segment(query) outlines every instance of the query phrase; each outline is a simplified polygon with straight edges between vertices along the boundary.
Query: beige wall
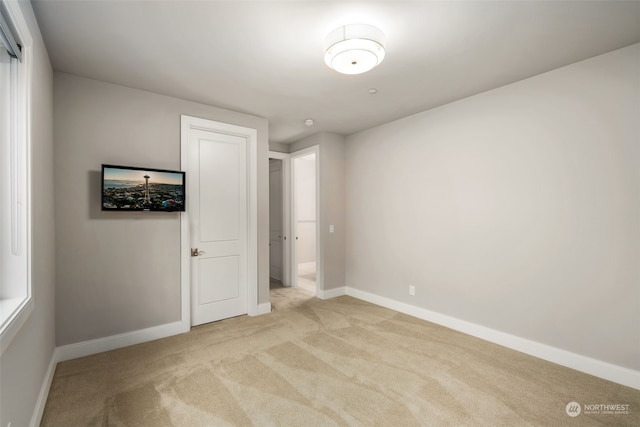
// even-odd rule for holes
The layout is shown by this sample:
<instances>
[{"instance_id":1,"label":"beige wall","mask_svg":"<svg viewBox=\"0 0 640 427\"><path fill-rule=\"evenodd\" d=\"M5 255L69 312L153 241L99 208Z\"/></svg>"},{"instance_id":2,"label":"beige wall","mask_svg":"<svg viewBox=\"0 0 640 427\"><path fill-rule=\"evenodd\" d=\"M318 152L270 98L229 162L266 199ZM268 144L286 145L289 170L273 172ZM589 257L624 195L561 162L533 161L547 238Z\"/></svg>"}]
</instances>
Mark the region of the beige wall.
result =
<instances>
[{"instance_id":1,"label":"beige wall","mask_svg":"<svg viewBox=\"0 0 640 427\"><path fill-rule=\"evenodd\" d=\"M52 99L52 69L34 16L29 2L19 2L33 38L33 66L31 100L31 129L32 149L31 153L32 225L32 260L31 273L35 308L26 322L0 357L0 426L5 427L10 421L12 426L26 426L30 425L36 402L55 348L54 312L54 279L55 273L54 250L53 122Z\"/></svg>"},{"instance_id":2,"label":"beige wall","mask_svg":"<svg viewBox=\"0 0 640 427\"><path fill-rule=\"evenodd\" d=\"M58 345L75 343L174 322L180 320L180 213L117 213L100 211L100 168L102 163L170 169L180 169L180 114L188 115L258 129L258 249L259 303L268 302L268 149L267 120L257 117L61 73L54 73L55 138L56 240L57 291L56 296L56 339Z\"/></svg>"},{"instance_id":3,"label":"beige wall","mask_svg":"<svg viewBox=\"0 0 640 427\"><path fill-rule=\"evenodd\" d=\"M365 291L631 369L640 370L640 146L638 139L640 132L640 45L635 45L350 136L346 144L347 285ZM408 296L408 285L416 286L416 296Z\"/></svg>"},{"instance_id":4,"label":"beige wall","mask_svg":"<svg viewBox=\"0 0 640 427\"><path fill-rule=\"evenodd\" d=\"M316 145L320 146L320 159L319 163L320 171L320 225L324 263L324 291L345 286L345 195L344 188L345 166L345 148L343 136L331 133L319 133L294 143L290 148L291 153ZM329 232L329 224L334 224L335 230L334 234Z\"/></svg>"},{"instance_id":5,"label":"beige wall","mask_svg":"<svg viewBox=\"0 0 640 427\"><path fill-rule=\"evenodd\" d=\"M289 144L274 142L270 142L269 145L269 150L272 151L283 153L289 153L290 146Z\"/></svg>"}]
</instances>

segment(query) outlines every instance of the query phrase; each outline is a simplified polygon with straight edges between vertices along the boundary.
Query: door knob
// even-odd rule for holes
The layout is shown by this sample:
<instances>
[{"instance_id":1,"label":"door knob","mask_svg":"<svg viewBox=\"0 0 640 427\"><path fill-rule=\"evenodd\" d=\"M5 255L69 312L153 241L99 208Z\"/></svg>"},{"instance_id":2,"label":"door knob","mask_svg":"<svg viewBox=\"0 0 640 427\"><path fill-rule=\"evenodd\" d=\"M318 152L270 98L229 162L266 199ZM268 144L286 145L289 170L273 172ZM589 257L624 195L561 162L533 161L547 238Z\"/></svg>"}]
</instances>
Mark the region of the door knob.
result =
<instances>
[{"instance_id":1,"label":"door knob","mask_svg":"<svg viewBox=\"0 0 640 427\"><path fill-rule=\"evenodd\" d=\"M204 251L199 251L198 248L192 248L191 251L191 255L192 257L196 257L205 253Z\"/></svg>"}]
</instances>

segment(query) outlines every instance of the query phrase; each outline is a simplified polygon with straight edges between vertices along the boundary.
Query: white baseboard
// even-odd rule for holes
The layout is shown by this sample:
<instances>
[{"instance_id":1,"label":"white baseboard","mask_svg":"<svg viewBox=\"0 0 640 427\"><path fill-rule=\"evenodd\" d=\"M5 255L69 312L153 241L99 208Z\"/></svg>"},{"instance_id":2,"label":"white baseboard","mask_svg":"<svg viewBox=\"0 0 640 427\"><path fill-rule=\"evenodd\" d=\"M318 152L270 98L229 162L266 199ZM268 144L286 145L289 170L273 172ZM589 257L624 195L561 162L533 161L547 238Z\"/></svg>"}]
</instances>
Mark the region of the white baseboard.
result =
<instances>
[{"instance_id":1,"label":"white baseboard","mask_svg":"<svg viewBox=\"0 0 640 427\"><path fill-rule=\"evenodd\" d=\"M339 296L346 295L347 289L346 287L339 287L341 288L337 288L326 290L318 290L317 293L317 297L320 299L324 300L334 298Z\"/></svg>"},{"instance_id":2,"label":"white baseboard","mask_svg":"<svg viewBox=\"0 0 640 427\"><path fill-rule=\"evenodd\" d=\"M58 354L57 349L53 350L49 365L45 374L34 410L30 424L31 427L36 427L40 426L47 400L49 392L53 379L58 359Z\"/></svg>"},{"instance_id":3,"label":"white baseboard","mask_svg":"<svg viewBox=\"0 0 640 427\"><path fill-rule=\"evenodd\" d=\"M87 356L128 346L142 343L183 333L190 331L181 320L172 323L106 337L63 346L57 348L58 360L60 362Z\"/></svg>"},{"instance_id":4,"label":"white baseboard","mask_svg":"<svg viewBox=\"0 0 640 427\"><path fill-rule=\"evenodd\" d=\"M345 293L350 296L446 327L532 356L633 388L640 390L640 372L553 347L459 319L360 290L348 286Z\"/></svg>"},{"instance_id":5,"label":"white baseboard","mask_svg":"<svg viewBox=\"0 0 640 427\"><path fill-rule=\"evenodd\" d=\"M267 314L271 312L271 302L267 303L258 304L257 310L257 314L255 315L260 315Z\"/></svg>"}]
</instances>

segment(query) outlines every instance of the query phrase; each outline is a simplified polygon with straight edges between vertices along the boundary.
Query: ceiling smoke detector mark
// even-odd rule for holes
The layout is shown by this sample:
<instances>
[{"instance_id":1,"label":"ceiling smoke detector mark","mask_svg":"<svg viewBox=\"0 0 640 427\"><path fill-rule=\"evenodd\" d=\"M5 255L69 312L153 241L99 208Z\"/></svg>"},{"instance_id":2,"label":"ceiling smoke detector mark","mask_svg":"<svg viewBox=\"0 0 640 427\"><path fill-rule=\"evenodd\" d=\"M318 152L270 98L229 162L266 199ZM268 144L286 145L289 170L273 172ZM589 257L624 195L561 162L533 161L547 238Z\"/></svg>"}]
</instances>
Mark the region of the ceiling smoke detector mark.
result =
<instances>
[{"instance_id":1,"label":"ceiling smoke detector mark","mask_svg":"<svg viewBox=\"0 0 640 427\"><path fill-rule=\"evenodd\" d=\"M369 94L374 95L378 92L376 88L370 88L368 91Z\"/></svg>"},{"instance_id":2,"label":"ceiling smoke detector mark","mask_svg":"<svg viewBox=\"0 0 640 427\"><path fill-rule=\"evenodd\" d=\"M314 120L312 119L306 119L304 122L304 123L306 126L310 126L314 125Z\"/></svg>"}]
</instances>

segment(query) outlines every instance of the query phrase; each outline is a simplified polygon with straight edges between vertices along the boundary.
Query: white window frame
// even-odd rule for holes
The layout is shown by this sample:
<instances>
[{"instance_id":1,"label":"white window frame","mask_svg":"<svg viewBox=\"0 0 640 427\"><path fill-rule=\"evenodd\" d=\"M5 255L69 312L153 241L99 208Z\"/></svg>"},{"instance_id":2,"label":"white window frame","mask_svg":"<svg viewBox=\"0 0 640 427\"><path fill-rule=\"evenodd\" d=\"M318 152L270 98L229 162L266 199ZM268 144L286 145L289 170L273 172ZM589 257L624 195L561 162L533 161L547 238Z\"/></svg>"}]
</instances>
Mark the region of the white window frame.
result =
<instances>
[{"instance_id":1,"label":"white window frame","mask_svg":"<svg viewBox=\"0 0 640 427\"><path fill-rule=\"evenodd\" d=\"M13 184L2 189L0 193L5 199L5 189L10 188L12 192L10 206L0 205L0 209L6 209L1 217L3 227L13 219L12 230L18 235L0 243L11 245L10 253L18 259L19 267L11 272L12 285L0 284L0 354L2 354L32 313L34 308L34 300L32 295L31 268L31 140L30 100L32 67L31 49L33 44L32 37L17 0L1 0L1 5L5 19L13 28L16 38L22 49L22 58L20 62L12 63L11 78L15 96L11 101L9 116L11 127L9 144L13 144L14 153L12 159L14 163L13 171L0 170L1 180L9 179ZM3 256L0 260L0 269L5 270L9 262ZM21 296L15 297L15 289L19 289ZM0 149L4 150L8 148L0 145ZM6 280L3 273L1 280Z\"/></svg>"}]
</instances>

